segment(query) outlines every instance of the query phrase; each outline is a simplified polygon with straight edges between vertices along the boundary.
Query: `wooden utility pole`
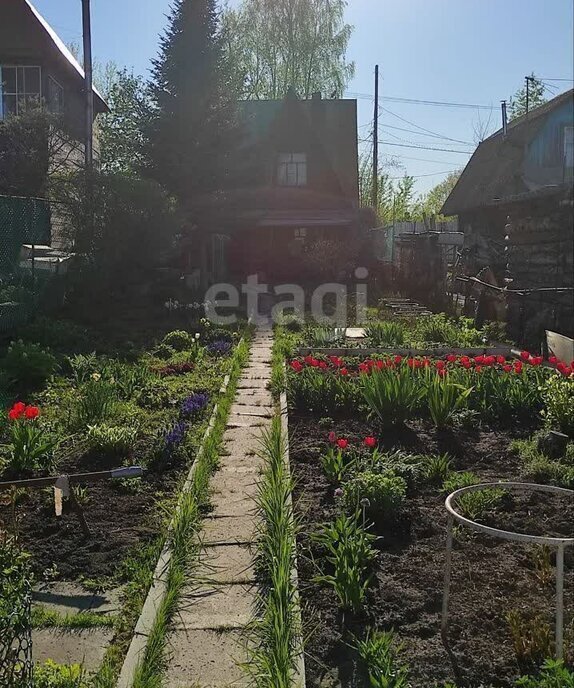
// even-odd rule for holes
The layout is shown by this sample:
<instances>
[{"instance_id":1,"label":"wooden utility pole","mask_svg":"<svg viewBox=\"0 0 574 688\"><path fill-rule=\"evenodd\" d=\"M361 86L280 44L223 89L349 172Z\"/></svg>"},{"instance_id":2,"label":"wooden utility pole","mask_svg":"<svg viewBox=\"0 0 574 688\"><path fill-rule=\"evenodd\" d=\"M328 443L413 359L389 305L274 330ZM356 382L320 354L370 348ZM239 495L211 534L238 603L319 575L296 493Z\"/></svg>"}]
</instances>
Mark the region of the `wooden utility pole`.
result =
<instances>
[{"instance_id":1,"label":"wooden utility pole","mask_svg":"<svg viewBox=\"0 0 574 688\"><path fill-rule=\"evenodd\" d=\"M378 162L378 125L379 103L379 66L375 65L375 84L374 107L373 134L373 167L372 204L376 212L378 209L378 188L379 178L378 173L379 169Z\"/></svg>"},{"instance_id":2,"label":"wooden utility pole","mask_svg":"<svg viewBox=\"0 0 574 688\"><path fill-rule=\"evenodd\" d=\"M93 90L92 50L90 0L82 0L83 40L84 65L85 79L85 163L86 173L89 175L92 170L93 164L93 125L94 113Z\"/></svg>"}]
</instances>

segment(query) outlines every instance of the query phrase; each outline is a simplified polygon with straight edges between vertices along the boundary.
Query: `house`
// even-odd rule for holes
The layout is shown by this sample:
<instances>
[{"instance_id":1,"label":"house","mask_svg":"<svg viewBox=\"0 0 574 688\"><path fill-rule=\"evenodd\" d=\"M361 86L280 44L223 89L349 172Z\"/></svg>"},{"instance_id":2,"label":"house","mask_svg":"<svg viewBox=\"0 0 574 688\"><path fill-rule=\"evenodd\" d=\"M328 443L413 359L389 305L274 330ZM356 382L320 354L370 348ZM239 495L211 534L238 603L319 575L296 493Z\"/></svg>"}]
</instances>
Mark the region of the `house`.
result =
<instances>
[{"instance_id":1,"label":"house","mask_svg":"<svg viewBox=\"0 0 574 688\"><path fill-rule=\"evenodd\" d=\"M84 139L85 105L84 71L70 51L56 33L29 0L4 0L0 5L0 119L20 114L31 106L41 103L50 111L61 115L68 132L80 142ZM94 87L94 115L108 111L106 102Z\"/></svg>"},{"instance_id":2,"label":"house","mask_svg":"<svg viewBox=\"0 0 574 688\"><path fill-rule=\"evenodd\" d=\"M513 120L479 145L440 212L448 216L457 215L460 231L464 231L463 270L469 276L488 275L486 282L515 291L530 290L526 294L506 293L506 317L511 335L516 339L536 344L544 340L544 330L557 330L570 336L574 335L574 268L573 264L574 244L573 192L574 170L574 90L569 90L526 114Z\"/></svg>"},{"instance_id":3,"label":"house","mask_svg":"<svg viewBox=\"0 0 574 688\"><path fill-rule=\"evenodd\" d=\"M249 187L235 190L228 195L228 203L234 209L232 227L225 232L230 238L226 243L226 261L229 272L240 281L247 275L259 273L274 282L319 277L325 270L334 276L352 254L352 246L359 224L358 154L357 141L357 107L355 99L323 99L316 93L311 99L300 100L291 92L282 100L261 100L240 102L240 112L247 144L255 152L256 166L254 178Z\"/></svg>"}]
</instances>

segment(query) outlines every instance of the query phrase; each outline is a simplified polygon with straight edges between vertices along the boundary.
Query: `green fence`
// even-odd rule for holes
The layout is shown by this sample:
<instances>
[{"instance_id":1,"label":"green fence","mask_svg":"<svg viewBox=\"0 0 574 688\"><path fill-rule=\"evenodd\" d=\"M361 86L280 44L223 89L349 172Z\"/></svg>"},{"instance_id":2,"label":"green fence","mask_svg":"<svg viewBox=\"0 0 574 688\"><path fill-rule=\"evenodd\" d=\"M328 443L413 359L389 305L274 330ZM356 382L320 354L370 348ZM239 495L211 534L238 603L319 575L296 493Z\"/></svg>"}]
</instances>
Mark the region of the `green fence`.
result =
<instances>
[{"instance_id":1,"label":"green fence","mask_svg":"<svg viewBox=\"0 0 574 688\"><path fill-rule=\"evenodd\" d=\"M18 264L22 244L50 245L51 240L50 208L46 200L41 199L7 196L0 195L0 273L12 273Z\"/></svg>"}]
</instances>

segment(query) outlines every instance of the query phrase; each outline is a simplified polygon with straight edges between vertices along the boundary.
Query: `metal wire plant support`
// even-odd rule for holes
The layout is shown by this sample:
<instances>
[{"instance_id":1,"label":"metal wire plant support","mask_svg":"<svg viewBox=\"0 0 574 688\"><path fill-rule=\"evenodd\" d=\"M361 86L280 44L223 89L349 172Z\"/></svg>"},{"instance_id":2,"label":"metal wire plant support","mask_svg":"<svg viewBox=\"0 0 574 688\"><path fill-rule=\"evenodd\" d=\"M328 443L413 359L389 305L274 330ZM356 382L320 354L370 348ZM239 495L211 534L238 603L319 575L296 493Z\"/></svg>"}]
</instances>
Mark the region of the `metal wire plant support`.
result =
<instances>
[{"instance_id":1,"label":"metal wire plant support","mask_svg":"<svg viewBox=\"0 0 574 688\"><path fill-rule=\"evenodd\" d=\"M32 595L32 584L25 558L12 542L0 542L0 687L5 688L31 688L33 684L31 603Z\"/></svg>"},{"instance_id":2,"label":"metal wire plant support","mask_svg":"<svg viewBox=\"0 0 574 688\"><path fill-rule=\"evenodd\" d=\"M502 530L477 523L459 514L455 507L458 497L466 493L491 488L504 489L520 492L536 491L551 493L574 499L574 490L547 485L512 482L499 482L497 483L485 483L464 487L455 491L448 496L445 503L448 514L446 550L446 561L443 598L441 631L443 640L447 645L449 605L452 567L453 530L455 522L474 531L507 540L548 546L556 548L556 610L555 635L556 655L558 660L563 658L564 644L563 637L564 615L564 554L566 547L574 546L574 538L561 538L533 535Z\"/></svg>"}]
</instances>

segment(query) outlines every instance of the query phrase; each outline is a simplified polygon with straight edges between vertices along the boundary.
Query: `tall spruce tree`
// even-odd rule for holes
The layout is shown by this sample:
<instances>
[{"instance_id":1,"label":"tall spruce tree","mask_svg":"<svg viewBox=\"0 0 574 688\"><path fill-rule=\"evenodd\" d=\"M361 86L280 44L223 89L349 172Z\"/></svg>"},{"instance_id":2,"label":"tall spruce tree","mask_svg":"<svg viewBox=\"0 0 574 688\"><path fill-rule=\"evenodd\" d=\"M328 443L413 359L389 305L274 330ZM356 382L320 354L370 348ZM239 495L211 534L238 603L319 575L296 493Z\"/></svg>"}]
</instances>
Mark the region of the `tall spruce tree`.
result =
<instances>
[{"instance_id":1,"label":"tall spruce tree","mask_svg":"<svg viewBox=\"0 0 574 688\"><path fill-rule=\"evenodd\" d=\"M241 137L236 123L235 96L231 88L223 52L215 0L175 0L171 8L168 27L161 39L159 57L153 62L152 79L150 89L153 111L147 134L147 153L149 173L175 196L192 219L196 219L198 199L229 187L237 177L238 151Z\"/></svg>"}]
</instances>

